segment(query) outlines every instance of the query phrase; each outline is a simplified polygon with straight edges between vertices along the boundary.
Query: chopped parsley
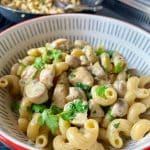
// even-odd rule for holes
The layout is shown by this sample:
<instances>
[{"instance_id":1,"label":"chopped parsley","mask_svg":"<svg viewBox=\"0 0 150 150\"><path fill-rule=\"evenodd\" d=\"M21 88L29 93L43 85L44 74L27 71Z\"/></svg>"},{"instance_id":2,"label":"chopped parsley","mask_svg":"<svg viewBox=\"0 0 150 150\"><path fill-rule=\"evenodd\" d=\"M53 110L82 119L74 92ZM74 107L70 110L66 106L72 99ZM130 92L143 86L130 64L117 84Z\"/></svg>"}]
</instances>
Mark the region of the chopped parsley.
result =
<instances>
[{"instance_id":1,"label":"chopped parsley","mask_svg":"<svg viewBox=\"0 0 150 150\"><path fill-rule=\"evenodd\" d=\"M68 109L64 111L63 112L62 108L56 107L58 106L53 105L48 109L44 109L44 112L42 108L41 110L39 108L36 110L40 111L39 110L41 111L42 110L43 111L41 116L38 121L39 125L44 125L44 124L50 129L52 134L55 135L57 132L59 127L58 123L59 125L59 117L60 117L65 120L68 121L70 121L74 119L77 113L83 113L87 111L88 109L88 105L83 103L83 101L79 99L80 100L77 100L73 102L68 105Z\"/></svg>"},{"instance_id":2,"label":"chopped parsley","mask_svg":"<svg viewBox=\"0 0 150 150\"><path fill-rule=\"evenodd\" d=\"M58 126L59 117L59 113L62 112L62 109L54 105L52 105L49 109L45 109L42 113L42 114L38 121L39 125L41 125L45 124L51 131L51 133L55 135L57 133L59 125Z\"/></svg>"},{"instance_id":3,"label":"chopped parsley","mask_svg":"<svg viewBox=\"0 0 150 150\"><path fill-rule=\"evenodd\" d=\"M90 86L87 85L83 83L79 82L76 84L76 87L78 87L85 91L90 90Z\"/></svg>"},{"instance_id":4,"label":"chopped parsley","mask_svg":"<svg viewBox=\"0 0 150 150\"><path fill-rule=\"evenodd\" d=\"M57 61L61 59L62 57L62 55L61 50L56 49L52 49L52 50L47 51L47 55L48 59L49 59L53 61Z\"/></svg>"},{"instance_id":5,"label":"chopped parsley","mask_svg":"<svg viewBox=\"0 0 150 150\"><path fill-rule=\"evenodd\" d=\"M115 129L116 128L117 129L119 127L120 123L119 122L113 125Z\"/></svg>"},{"instance_id":6,"label":"chopped parsley","mask_svg":"<svg viewBox=\"0 0 150 150\"><path fill-rule=\"evenodd\" d=\"M31 107L31 111L37 113L42 113L47 107L45 105L41 104L33 104Z\"/></svg>"},{"instance_id":7,"label":"chopped parsley","mask_svg":"<svg viewBox=\"0 0 150 150\"><path fill-rule=\"evenodd\" d=\"M19 113L20 105L21 105L20 101L14 101L16 102L12 102L11 106L11 110L14 112Z\"/></svg>"},{"instance_id":8,"label":"chopped parsley","mask_svg":"<svg viewBox=\"0 0 150 150\"><path fill-rule=\"evenodd\" d=\"M90 91L91 89L91 87L87 85L80 82L79 81L76 85L76 87L78 87L84 91L85 91L86 94L89 100L90 98L91 100L92 96Z\"/></svg>"},{"instance_id":9,"label":"chopped parsley","mask_svg":"<svg viewBox=\"0 0 150 150\"><path fill-rule=\"evenodd\" d=\"M88 109L88 104L84 104L83 101L84 100L79 99L69 104L68 109L61 114L61 117L65 120L69 121L74 119L76 115L76 113L83 113L87 111Z\"/></svg>"},{"instance_id":10,"label":"chopped parsley","mask_svg":"<svg viewBox=\"0 0 150 150\"><path fill-rule=\"evenodd\" d=\"M105 98L105 92L108 87L105 85L101 85L96 88L96 92L97 96L99 96Z\"/></svg>"},{"instance_id":11,"label":"chopped parsley","mask_svg":"<svg viewBox=\"0 0 150 150\"><path fill-rule=\"evenodd\" d=\"M40 70L44 68L45 62L42 58L43 57L37 57L35 60L33 65L36 69Z\"/></svg>"},{"instance_id":12,"label":"chopped parsley","mask_svg":"<svg viewBox=\"0 0 150 150\"><path fill-rule=\"evenodd\" d=\"M105 53L104 47L99 47L96 52L97 57L98 56L102 54L104 51Z\"/></svg>"},{"instance_id":13,"label":"chopped parsley","mask_svg":"<svg viewBox=\"0 0 150 150\"><path fill-rule=\"evenodd\" d=\"M107 113L107 115L109 119L109 121L113 121L116 117L115 118L112 114L112 110L110 108Z\"/></svg>"},{"instance_id":14,"label":"chopped parsley","mask_svg":"<svg viewBox=\"0 0 150 150\"><path fill-rule=\"evenodd\" d=\"M114 70L115 73L119 73L123 71L124 68L122 63L120 61L118 64L113 67L115 67Z\"/></svg>"}]
</instances>

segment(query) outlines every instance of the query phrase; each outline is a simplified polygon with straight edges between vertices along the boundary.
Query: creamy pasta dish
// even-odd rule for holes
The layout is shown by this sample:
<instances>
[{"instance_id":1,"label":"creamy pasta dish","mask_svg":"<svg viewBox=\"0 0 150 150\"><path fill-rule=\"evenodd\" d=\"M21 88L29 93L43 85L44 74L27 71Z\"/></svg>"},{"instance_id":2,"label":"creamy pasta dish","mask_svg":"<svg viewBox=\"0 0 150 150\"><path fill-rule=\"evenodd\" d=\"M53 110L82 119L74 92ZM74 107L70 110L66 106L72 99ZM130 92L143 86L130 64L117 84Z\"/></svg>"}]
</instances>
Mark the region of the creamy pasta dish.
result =
<instances>
[{"instance_id":1,"label":"creamy pasta dish","mask_svg":"<svg viewBox=\"0 0 150 150\"><path fill-rule=\"evenodd\" d=\"M22 10L22 11L34 13L41 14L59 14L64 13L64 10L63 9L56 6L55 5L55 1L57 0L1 0L0 3L1 4L8 7L18 10ZM80 4L80 0L60 0L60 1L72 4L76 4L76 5Z\"/></svg>"},{"instance_id":2,"label":"creamy pasta dish","mask_svg":"<svg viewBox=\"0 0 150 150\"><path fill-rule=\"evenodd\" d=\"M12 110L19 113L18 124L19 128L27 135L28 139L34 142L36 147L41 148L51 147L55 150L105 150L105 145L109 145L115 148L121 148L125 145L124 137L137 141L144 137L150 130L150 121L146 114L150 106L150 76L138 76L134 69L128 69L126 60L119 52L115 51L107 50L103 47L95 48L85 41L77 40L73 42L67 39L58 39L50 43L48 43L43 47L35 48L27 50L27 56L20 60L12 66L10 74L0 78L0 88L7 88L11 96L18 101L13 101Z\"/></svg>"}]
</instances>

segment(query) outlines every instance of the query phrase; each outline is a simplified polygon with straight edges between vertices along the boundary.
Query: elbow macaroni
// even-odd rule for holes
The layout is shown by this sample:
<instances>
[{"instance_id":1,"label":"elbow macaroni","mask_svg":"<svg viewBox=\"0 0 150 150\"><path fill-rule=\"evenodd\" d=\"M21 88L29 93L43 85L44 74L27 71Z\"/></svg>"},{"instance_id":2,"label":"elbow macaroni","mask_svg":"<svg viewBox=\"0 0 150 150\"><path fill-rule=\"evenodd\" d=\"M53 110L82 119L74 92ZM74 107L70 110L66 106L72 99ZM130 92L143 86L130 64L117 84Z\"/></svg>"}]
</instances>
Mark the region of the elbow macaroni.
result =
<instances>
[{"instance_id":1,"label":"elbow macaroni","mask_svg":"<svg viewBox=\"0 0 150 150\"><path fill-rule=\"evenodd\" d=\"M41 115L40 113L35 113L32 118L32 119L29 123L27 129L27 135L30 140L35 141L37 136L39 135L40 124L39 126L38 121L38 120Z\"/></svg>"},{"instance_id":2,"label":"elbow macaroni","mask_svg":"<svg viewBox=\"0 0 150 150\"><path fill-rule=\"evenodd\" d=\"M134 105L133 103L129 109L128 113L127 118L130 122L135 123L140 119L139 116L141 114L145 112L146 110L146 106L144 104L140 103L134 103Z\"/></svg>"},{"instance_id":3,"label":"elbow macaroni","mask_svg":"<svg viewBox=\"0 0 150 150\"><path fill-rule=\"evenodd\" d=\"M144 119L142 119L140 120L134 124L131 130L131 138L134 140L139 140L144 137L145 134L149 132L150 132L150 120Z\"/></svg>"},{"instance_id":4,"label":"elbow macaroni","mask_svg":"<svg viewBox=\"0 0 150 150\"><path fill-rule=\"evenodd\" d=\"M128 102L129 106L133 104L136 98L142 99L143 98L147 98L150 94L150 93L148 89L144 89L143 87L143 89L138 87L139 85L140 79L137 77L132 77L128 79L127 84L127 91L125 95L125 100Z\"/></svg>"},{"instance_id":5,"label":"elbow macaroni","mask_svg":"<svg viewBox=\"0 0 150 150\"><path fill-rule=\"evenodd\" d=\"M66 141L65 137L62 135L58 135L54 138L53 143L54 150L76 150L76 149L71 143L67 142Z\"/></svg>"},{"instance_id":6,"label":"elbow macaroni","mask_svg":"<svg viewBox=\"0 0 150 150\"><path fill-rule=\"evenodd\" d=\"M107 129L107 136L110 143L113 147L117 148L121 148L123 145L123 141L119 134L121 132L123 132L126 136L130 136L130 132L132 125L128 120L124 119L116 119L112 121L109 125Z\"/></svg>"},{"instance_id":7,"label":"elbow macaroni","mask_svg":"<svg viewBox=\"0 0 150 150\"><path fill-rule=\"evenodd\" d=\"M19 78L17 76L13 75L6 75L0 78L0 88L3 88L8 87L9 92L12 96L16 96L20 94L20 93Z\"/></svg>"},{"instance_id":8,"label":"elbow macaroni","mask_svg":"<svg viewBox=\"0 0 150 150\"><path fill-rule=\"evenodd\" d=\"M66 133L69 127L70 127L70 123L69 122L64 120L61 118L59 118L59 129L61 134L65 137L66 137Z\"/></svg>"},{"instance_id":9,"label":"elbow macaroni","mask_svg":"<svg viewBox=\"0 0 150 150\"><path fill-rule=\"evenodd\" d=\"M98 136L99 128L98 129L98 124L95 120L91 119L89 119L85 122L84 127L84 134L82 134L78 128L74 127L70 127L67 131L66 136L68 140L72 145L78 149L86 149L93 145L96 141Z\"/></svg>"},{"instance_id":10,"label":"elbow macaroni","mask_svg":"<svg viewBox=\"0 0 150 150\"><path fill-rule=\"evenodd\" d=\"M114 103L117 99L117 94L115 90L111 87L109 87L105 90L105 94L106 98L103 98L97 95L96 92L96 88L99 86L94 86L92 89L91 93L92 93L93 100L96 104L97 103L102 106L108 106Z\"/></svg>"}]
</instances>

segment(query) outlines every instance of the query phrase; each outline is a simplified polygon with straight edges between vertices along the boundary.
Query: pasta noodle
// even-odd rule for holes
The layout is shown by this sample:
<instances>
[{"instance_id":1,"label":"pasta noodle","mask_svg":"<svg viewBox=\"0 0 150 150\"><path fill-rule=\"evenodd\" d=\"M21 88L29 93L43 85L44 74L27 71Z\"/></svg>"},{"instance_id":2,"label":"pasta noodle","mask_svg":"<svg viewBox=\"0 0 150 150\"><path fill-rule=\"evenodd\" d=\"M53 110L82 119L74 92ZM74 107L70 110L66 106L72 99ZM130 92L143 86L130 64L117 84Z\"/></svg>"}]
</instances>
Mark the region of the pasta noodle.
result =
<instances>
[{"instance_id":1,"label":"pasta noodle","mask_svg":"<svg viewBox=\"0 0 150 150\"><path fill-rule=\"evenodd\" d=\"M139 115L145 112L146 110L146 106L144 104L140 103L134 103L134 105L133 103L129 109L128 113L127 118L130 122L135 123L139 120Z\"/></svg>"},{"instance_id":2,"label":"pasta noodle","mask_svg":"<svg viewBox=\"0 0 150 150\"><path fill-rule=\"evenodd\" d=\"M144 137L144 135L150 131L150 121L146 119L142 119L140 120L134 124L131 130L131 138L134 140L139 140Z\"/></svg>"},{"instance_id":3,"label":"pasta noodle","mask_svg":"<svg viewBox=\"0 0 150 150\"><path fill-rule=\"evenodd\" d=\"M121 148L123 145L123 141L119 134L119 132L123 132L126 136L130 136L130 133L132 125L128 120L124 119L116 119L112 121L109 125L107 129L107 136L111 145L116 148Z\"/></svg>"}]
</instances>

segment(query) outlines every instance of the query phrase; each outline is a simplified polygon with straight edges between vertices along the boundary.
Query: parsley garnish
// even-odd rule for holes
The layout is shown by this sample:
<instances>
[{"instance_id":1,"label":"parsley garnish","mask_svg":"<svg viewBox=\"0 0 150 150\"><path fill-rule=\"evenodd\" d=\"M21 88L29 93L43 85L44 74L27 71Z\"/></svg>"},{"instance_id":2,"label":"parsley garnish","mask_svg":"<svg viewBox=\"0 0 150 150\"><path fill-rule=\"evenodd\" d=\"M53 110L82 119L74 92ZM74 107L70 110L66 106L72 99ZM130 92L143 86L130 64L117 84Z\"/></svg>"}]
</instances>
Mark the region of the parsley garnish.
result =
<instances>
[{"instance_id":1,"label":"parsley garnish","mask_svg":"<svg viewBox=\"0 0 150 150\"><path fill-rule=\"evenodd\" d=\"M11 106L11 110L14 112L19 113L20 105L21 105L20 101L16 101L12 103Z\"/></svg>"},{"instance_id":2,"label":"parsley garnish","mask_svg":"<svg viewBox=\"0 0 150 150\"><path fill-rule=\"evenodd\" d=\"M121 62L114 66L115 68L114 69L115 73L121 73L119 72L123 71L124 68L122 63Z\"/></svg>"},{"instance_id":3,"label":"parsley garnish","mask_svg":"<svg viewBox=\"0 0 150 150\"><path fill-rule=\"evenodd\" d=\"M40 70L44 68L45 62L42 58L43 57L37 57L35 60L33 65L36 69Z\"/></svg>"},{"instance_id":4,"label":"parsley garnish","mask_svg":"<svg viewBox=\"0 0 150 150\"><path fill-rule=\"evenodd\" d=\"M103 47L99 47L96 52L97 57L98 56L102 54L104 52L105 52L104 48Z\"/></svg>"},{"instance_id":5,"label":"parsley garnish","mask_svg":"<svg viewBox=\"0 0 150 150\"><path fill-rule=\"evenodd\" d=\"M101 85L96 88L96 92L97 96L99 96L105 98L105 91L108 87L105 85Z\"/></svg>"},{"instance_id":6,"label":"parsley garnish","mask_svg":"<svg viewBox=\"0 0 150 150\"><path fill-rule=\"evenodd\" d=\"M91 89L91 87L87 85L80 82L79 81L76 85L76 87L78 87L84 91L85 91L86 94L89 100L90 98L91 100L92 96L90 91Z\"/></svg>"},{"instance_id":7,"label":"parsley garnish","mask_svg":"<svg viewBox=\"0 0 150 150\"><path fill-rule=\"evenodd\" d=\"M78 82L77 84L76 82L76 87L78 87L85 91L86 91L90 90L90 86L87 85L80 82Z\"/></svg>"},{"instance_id":8,"label":"parsley garnish","mask_svg":"<svg viewBox=\"0 0 150 150\"><path fill-rule=\"evenodd\" d=\"M58 114L62 112L64 110L62 108L58 107L55 105L51 105L49 112L51 114L57 115Z\"/></svg>"},{"instance_id":9,"label":"parsley garnish","mask_svg":"<svg viewBox=\"0 0 150 150\"><path fill-rule=\"evenodd\" d=\"M113 121L116 117L115 118L112 114L112 110L110 108L107 113L108 118L109 116L109 121Z\"/></svg>"},{"instance_id":10,"label":"parsley garnish","mask_svg":"<svg viewBox=\"0 0 150 150\"><path fill-rule=\"evenodd\" d=\"M49 59L55 61L57 61L61 59L62 57L62 55L61 50L55 49L54 49L47 51L48 60Z\"/></svg>"},{"instance_id":11,"label":"parsley garnish","mask_svg":"<svg viewBox=\"0 0 150 150\"><path fill-rule=\"evenodd\" d=\"M115 129L116 128L117 129L119 127L120 123L119 122L113 125Z\"/></svg>"},{"instance_id":12,"label":"parsley garnish","mask_svg":"<svg viewBox=\"0 0 150 150\"><path fill-rule=\"evenodd\" d=\"M84 104L83 102L84 101L80 99L78 100L77 100L69 104L68 109L61 114L61 117L65 120L69 121L74 119L76 115L76 113L83 113L87 111L88 109L88 104Z\"/></svg>"},{"instance_id":13,"label":"parsley garnish","mask_svg":"<svg viewBox=\"0 0 150 150\"><path fill-rule=\"evenodd\" d=\"M59 127L58 123L59 121L59 117L60 117L65 120L68 121L70 121L74 119L76 115L76 113L83 113L87 111L88 110L88 106L87 104L83 104L83 101L79 99L80 100L77 100L73 102L68 105L68 109L64 111L60 108L54 105L53 105L48 109L44 109L44 112L42 108L42 111L43 111L41 116L38 121L39 125L43 125L45 124L51 131L53 135L54 133L54 136L57 132ZM37 110L39 111L40 110L41 112L41 109L38 108Z\"/></svg>"},{"instance_id":14,"label":"parsley garnish","mask_svg":"<svg viewBox=\"0 0 150 150\"><path fill-rule=\"evenodd\" d=\"M34 104L31 106L31 110L32 112L41 113L47 108L45 105L41 104Z\"/></svg>"},{"instance_id":15,"label":"parsley garnish","mask_svg":"<svg viewBox=\"0 0 150 150\"><path fill-rule=\"evenodd\" d=\"M59 126L58 125L59 117L59 113L62 112L62 109L54 105L52 105L49 109L45 109L42 113L42 114L38 121L39 125L47 124L45 125L51 130L52 134L53 134L55 135L57 131Z\"/></svg>"}]
</instances>

